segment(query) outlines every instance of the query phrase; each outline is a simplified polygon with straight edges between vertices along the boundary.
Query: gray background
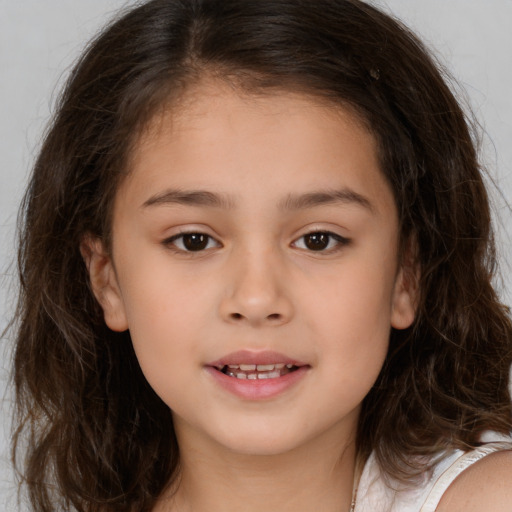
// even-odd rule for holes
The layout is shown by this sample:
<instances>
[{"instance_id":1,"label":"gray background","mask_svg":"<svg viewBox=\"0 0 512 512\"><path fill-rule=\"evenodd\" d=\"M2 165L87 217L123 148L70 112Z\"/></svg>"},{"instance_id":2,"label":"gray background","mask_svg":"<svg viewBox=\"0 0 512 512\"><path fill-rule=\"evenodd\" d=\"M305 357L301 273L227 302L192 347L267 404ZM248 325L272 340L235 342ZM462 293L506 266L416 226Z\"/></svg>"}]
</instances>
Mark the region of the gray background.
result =
<instances>
[{"instance_id":1,"label":"gray background","mask_svg":"<svg viewBox=\"0 0 512 512\"><path fill-rule=\"evenodd\" d=\"M15 287L13 266L16 210L45 125L64 77L85 43L118 8L133 3L122 0L0 0L0 220L0 331L4 328L12 310ZM512 202L512 31L512 0L374 0L376 4L383 6L416 30L453 74L462 88L461 92L481 122L484 136L483 159L497 187L491 187L501 258L501 280L497 283L506 304L512 304L511 249L512 216L506 205L507 199ZM7 385L9 362L9 340L4 338L0 345L0 395L3 399L0 426L0 508L9 511L26 509L17 505L12 475L8 463L10 392Z\"/></svg>"}]
</instances>

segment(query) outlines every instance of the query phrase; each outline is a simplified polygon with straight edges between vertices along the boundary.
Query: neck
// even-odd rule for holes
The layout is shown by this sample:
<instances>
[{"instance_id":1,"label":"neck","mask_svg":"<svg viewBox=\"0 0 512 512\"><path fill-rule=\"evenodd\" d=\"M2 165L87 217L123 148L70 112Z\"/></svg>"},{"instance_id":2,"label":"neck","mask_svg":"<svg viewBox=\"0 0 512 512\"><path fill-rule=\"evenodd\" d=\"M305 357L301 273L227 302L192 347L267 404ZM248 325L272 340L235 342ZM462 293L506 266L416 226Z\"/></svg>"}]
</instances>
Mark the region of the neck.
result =
<instances>
[{"instance_id":1,"label":"neck","mask_svg":"<svg viewBox=\"0 0 512 512\"><path fill-rule=\"evenodd\" d=\"M352 499L356 454L355 443L352 439L348 441L317 439L306 445L278 455L266 456L241 454L218 449L207 449L199 443L181 445L181 473L178 485L159 502L154 512L239 512L260 512L270 507L285 512L309 512L316 509L325 512L349 512Z\"/></svg>"}]
</instances>

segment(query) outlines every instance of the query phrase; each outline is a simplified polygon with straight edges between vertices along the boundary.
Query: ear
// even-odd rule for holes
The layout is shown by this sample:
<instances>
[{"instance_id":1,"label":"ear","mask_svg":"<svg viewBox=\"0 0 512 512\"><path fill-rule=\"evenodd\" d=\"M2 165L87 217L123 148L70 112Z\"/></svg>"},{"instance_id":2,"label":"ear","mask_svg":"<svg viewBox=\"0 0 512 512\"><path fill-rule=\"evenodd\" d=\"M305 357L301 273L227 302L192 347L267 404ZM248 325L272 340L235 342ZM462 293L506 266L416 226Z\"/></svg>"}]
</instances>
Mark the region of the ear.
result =
<instances>
[{"instance_id":1,"label":"ear","mask_svg":"<svg viewBox=\"0 0 512 512\"><path fill-rule=\"evenodd\" d=\"M128 329L128 324L123 300L113 262L111 257L106 250L103 243L99 238L88 235L83 238L80 246L80 250L88 271L92 290L96 298L103 309L105 321L108 327L114 331L122 332Z\"/></svg>"},{"instance_id":2,"label":"ear","mask_svg":"<svg viewBox=\"0 0 512 512\"><path fill-rule=\"evenodd\" d=\"M393 293L391 320L391 325L396 329L405 329L411 326L415 318L419 294L419 267L415 262L411 250L408 250L405 260L400 267L395 282Z\"/></svg>"}]
</instances>

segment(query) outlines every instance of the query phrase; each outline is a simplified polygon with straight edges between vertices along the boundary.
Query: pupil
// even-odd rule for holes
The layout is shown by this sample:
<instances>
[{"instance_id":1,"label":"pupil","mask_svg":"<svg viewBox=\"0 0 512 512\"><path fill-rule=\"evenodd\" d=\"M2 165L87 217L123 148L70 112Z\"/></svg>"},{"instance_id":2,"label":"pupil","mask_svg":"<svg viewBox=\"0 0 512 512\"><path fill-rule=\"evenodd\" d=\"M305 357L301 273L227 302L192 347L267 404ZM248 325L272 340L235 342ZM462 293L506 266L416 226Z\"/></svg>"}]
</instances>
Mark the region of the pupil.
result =
<instances>
[{"instance_id":1,"label":"pupil","mask_svg":"<svg viewBox=\"0 0 512 512\"><path fill-rule=\"evenodd\" d=\"M325 249L328 245L329 241L329 235L322 233L314 233L306 236L305 242L309 250L317 251Z\"/></svg>"},{"instance_id":2,"label":"pupil","mask_svg":"<svg viewBox=\"0 0 512 512\"><path fill-rule=\"evenodd\" d=\"M208 236L201 234L189 234L184 236L183 243L187 250L192 251L197 251L205 249L207 245L208 241Z\"/></svg>"}]
</instances>

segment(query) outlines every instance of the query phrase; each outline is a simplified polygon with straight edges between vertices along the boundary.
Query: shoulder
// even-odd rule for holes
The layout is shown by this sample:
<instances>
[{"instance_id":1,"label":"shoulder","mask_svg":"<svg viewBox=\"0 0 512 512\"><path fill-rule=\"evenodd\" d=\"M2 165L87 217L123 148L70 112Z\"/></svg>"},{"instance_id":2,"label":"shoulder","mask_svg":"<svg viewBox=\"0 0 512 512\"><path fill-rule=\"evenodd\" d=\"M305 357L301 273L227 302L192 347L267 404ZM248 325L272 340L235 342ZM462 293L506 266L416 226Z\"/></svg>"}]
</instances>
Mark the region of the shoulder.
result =
<instances>
[{"instance_id":1,"label":"shoulder","mask_svg":"<svg viewBox=\"0 0 512 512\"><path fill-rule=\"evenodd\" d=\"M479 512L489 510L496 512L512 512L512 450L506 450L490 454L465 469L453 482L445 492L435 512Z\"/></svg>"}]
</instances>

